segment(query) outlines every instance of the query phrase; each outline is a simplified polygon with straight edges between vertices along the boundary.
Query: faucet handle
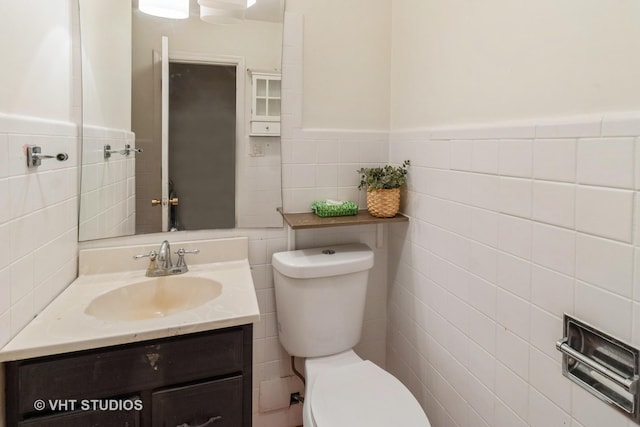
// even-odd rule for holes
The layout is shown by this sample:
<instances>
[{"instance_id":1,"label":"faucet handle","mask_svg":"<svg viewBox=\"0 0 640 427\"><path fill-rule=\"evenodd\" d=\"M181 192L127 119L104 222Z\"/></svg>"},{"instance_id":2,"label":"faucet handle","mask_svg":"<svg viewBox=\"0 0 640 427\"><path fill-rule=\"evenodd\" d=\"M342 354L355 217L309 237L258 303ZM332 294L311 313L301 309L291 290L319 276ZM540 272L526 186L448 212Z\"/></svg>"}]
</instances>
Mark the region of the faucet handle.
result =
<instances>
[{"instance_id":1,"label":"faucet handle","mask_svg":"<svg viewBox=\"0 0 640 427\"><path fill-rule=\"evenodd\" d=\"M176 264L176 267L186 267L186 264L184 259L184 255L187 254L197 254L200 252L199 249L189 250L185 250L184 248L180 248L174 253L179 256L178 260Z\"/></svg>"},{"instance_id":2,"label":"faucet handle","mask_svg":"<svg viewBox=\"0 0 640 427\"><path fill-rule=\"evenodd\" d=\"M139 259L148 257L150 261L149 263L148 270L152 270L157 268L156 263L157 253L154 249L147 254L141 254L133 256L133 259L137 260Z\"/></svg>"},{"instance_id":3,"label":"faucet handle","mask_svg":"<svg viewBox=\"0 0 640 427\"><path fill-rule=\"evenodd\" d=\"M134 259L136 260L142 258L149 257L150 259L150 261L155 261L155 260L157 256L157 253L154 249L147 254L141 254L133 256Z\"/></svg>"}]
</instances>

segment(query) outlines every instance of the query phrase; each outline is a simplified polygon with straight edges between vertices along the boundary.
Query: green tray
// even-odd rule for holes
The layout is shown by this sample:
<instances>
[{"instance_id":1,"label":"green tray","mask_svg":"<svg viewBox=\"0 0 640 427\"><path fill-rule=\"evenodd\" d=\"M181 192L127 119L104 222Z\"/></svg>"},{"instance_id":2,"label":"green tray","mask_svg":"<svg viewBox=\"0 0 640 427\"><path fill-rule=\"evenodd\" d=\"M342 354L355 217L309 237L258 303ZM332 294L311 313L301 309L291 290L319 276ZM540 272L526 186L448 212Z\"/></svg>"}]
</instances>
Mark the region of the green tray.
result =
<instances>
[{"instance_id":1,"label":"green tray","mask_svg":"<svg viewBox=\"0 0 640 427\"><path fill-rule=\"evenodd\" d=\"M356 215L358 212L358 205L353 202L349 201L344 202L339 205L330 205L325 202L327 201L314 201L311 206L312 211L317 215L321 217L328 217L343 216Z\"/></svg>"}]
</instances>

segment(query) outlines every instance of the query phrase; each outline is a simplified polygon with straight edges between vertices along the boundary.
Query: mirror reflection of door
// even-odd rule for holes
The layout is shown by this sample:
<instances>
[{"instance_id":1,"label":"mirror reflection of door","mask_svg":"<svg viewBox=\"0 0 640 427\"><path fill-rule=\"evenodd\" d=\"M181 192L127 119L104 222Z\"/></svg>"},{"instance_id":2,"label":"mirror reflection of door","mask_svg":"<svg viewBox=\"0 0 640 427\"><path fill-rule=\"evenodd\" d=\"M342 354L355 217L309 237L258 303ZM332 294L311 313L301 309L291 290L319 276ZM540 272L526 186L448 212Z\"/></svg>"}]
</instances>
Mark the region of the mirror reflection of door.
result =
<instances>
[{"instance_id":1,"label":"mirror reflection of door","mask_svg":"<svg viewBox=\"0 0 640 427\"><path fill-rule=\"evenodd\" d=\"M236 84L236 67L225 65L169 62L169 199L178 198L178 206L170 206L169 229L194 230L212 228L234 228L235 224Z\"/></svg>"}]
</instances>

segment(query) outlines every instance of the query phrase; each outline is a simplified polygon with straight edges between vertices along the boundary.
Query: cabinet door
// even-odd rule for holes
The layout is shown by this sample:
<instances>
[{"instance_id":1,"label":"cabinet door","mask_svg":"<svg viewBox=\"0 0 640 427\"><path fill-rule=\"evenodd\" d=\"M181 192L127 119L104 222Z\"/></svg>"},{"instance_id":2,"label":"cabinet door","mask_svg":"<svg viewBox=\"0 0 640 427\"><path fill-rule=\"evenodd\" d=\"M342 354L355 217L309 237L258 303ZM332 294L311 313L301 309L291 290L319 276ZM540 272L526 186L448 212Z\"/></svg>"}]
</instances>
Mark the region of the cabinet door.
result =
<instances>
[{"instance_id":1,"label":"cabinet door","mask_svg":"<svg viewBox=\"0 0 640 427\"><path fill-rule=\"evenodd\" d=\"M253 98L252 103L252 120L265 121L279 121L281 112L281 79L280 75L259 74L253 74L252 81L253 86L252 91Z\"/></svg>"},{"instance_id":2,"label":"cabinet door","mask_svg":"<svg viewBox=\"0 0 640 427\"><path fill-rule=\"evenodd\" d=\"M152 398L152 427L239 427L244 426L249 427L250 420L243 420L243 388L241 375L230 378L165 390L153 393Z\"/></svg>"}]
</instances>

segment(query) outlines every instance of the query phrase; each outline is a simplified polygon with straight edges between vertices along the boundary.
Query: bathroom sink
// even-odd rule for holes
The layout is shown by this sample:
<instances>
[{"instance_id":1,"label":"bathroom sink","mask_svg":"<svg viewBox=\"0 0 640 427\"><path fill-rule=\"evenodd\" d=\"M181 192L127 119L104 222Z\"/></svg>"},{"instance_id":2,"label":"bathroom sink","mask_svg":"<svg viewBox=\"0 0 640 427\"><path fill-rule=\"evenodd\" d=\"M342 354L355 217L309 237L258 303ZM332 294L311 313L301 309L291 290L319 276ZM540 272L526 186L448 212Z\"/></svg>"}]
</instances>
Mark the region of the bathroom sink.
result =
<instances>
[{"instance_id":1,"label":"bathroom sink","mask_svg":"<svg viewBox=\"0 0 640 427\"><path fill-rule=\"evenodd\" d=\"M87 307L85 313L101 320L115 321L132 321L156 318L168 316L196 308L220 296L222 291L222 285L218 282L209 278L188 276L164 276L145 280L109 291L93 299Z\"/></svg>"}]
</instances>

